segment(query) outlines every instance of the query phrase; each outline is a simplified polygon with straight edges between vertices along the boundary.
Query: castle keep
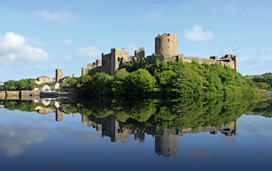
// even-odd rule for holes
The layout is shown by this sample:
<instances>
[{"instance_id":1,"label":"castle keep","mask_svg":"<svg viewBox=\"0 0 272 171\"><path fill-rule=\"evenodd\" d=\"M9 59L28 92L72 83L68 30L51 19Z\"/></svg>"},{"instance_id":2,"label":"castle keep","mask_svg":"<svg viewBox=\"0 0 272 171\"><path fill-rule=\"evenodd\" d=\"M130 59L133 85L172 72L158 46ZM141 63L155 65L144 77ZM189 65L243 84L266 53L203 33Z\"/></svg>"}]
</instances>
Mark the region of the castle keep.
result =
<instances>
[{"instance_id":1,"label":"castle keep","mask_svg":"<svg viewBox=\"0 0 272 171\"><path fill-rule=\"evenodd\" d=\"M92 64L87 64L87 68L82 68L82 76L92 73L98 72L102 72L106 73L110 75L114 75L117 70L119 69L122 64L127 63L132 63L136 61L141 61L143 60L155 65L156 61L162 61L166 62L171 61L175 62L180 61L190 63L194 61L200 64L217 64L223 66L228 66L235 70L237 69L237 57L231 54L228 54L218 59L217 56L212 56L208 59L206 58L190 57L186 57L182 54L178 54L178 38L172 34L165 33L162 35L158 35L155 39L155 52L150 56L145 57L145 49L142 47L138 50L134 52L134 56L128 56L128 49L122 48L124 49L116 48L111 49L111 53L102 53L102 60L96 60L96 62Z\"/></svg>"}]
</instances>

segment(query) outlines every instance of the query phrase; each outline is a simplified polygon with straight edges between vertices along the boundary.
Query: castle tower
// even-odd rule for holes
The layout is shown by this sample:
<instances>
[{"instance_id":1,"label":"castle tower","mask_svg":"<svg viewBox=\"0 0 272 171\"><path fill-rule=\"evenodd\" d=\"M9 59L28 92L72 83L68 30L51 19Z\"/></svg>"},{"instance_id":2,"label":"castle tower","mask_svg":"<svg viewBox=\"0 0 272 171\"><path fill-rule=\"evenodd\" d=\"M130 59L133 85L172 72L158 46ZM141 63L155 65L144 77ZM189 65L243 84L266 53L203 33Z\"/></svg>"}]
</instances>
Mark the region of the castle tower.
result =
<instances>
[{"instance_id":1,"label":"castle tower","mask_svg":"<svg viewBox=\"0 0 272 171\"><path fill-rule=\"evenodd\" d=\"M56 69L56 82L60 82L61 79L63 79L63 69Z\"/></svg>"},{"instance_id":2,"label":"castle tower","mask_svg":"<svg viewBox=\"0 0 272 171\"><path fill-rule=\"evenodd\" d=\"M234 68L237 72L237 56L235 54L233 58L234 62L234 67L233 70Z\"/></svg>"},{"instance_id":3,"label":"castle tower","mask_svg":"<svg viewBox=\"0 0 272 171\"><path fill-rule=\"evenodd\" d=\"M65 114L58 109L56 109L56 121L59 122L63 121L63 114Z\"/></svg>"},{"instance_id":4,"label":"castle tower","mask_svg":"<svg viewBox=\"0 0 272 171\"><path fill-rule=\"evenodd\" d=\"M155 140L155 153L156 153L165 157L174 156L177 154L178 150L178 136L173 130L169 130L165 129L162 134L156 135Z\"/></svg>"},{"instance_id":5,"label":"castle tower","mask_svg":"<svg viewBox=\"0 0 272 171\"><path fill-rule=\"evenodd\" d=\"M126 62L131 61L131 58L132 57L128 56L128 49L124 48L122 50L119 48L112 48L111 51L112 52L108 54L104 53L102 55L102 72L106 73L110 75L114 75L115 73L122 63L122 62ZM98 61L98 64L101 65L101 61Z\"/></svg>"},{"instance_id":6,"label":"castle tower","mask_svg":"<svg viewBox=\"0 0 272 171\"><path fill-rule=\"evenodd\" d=\"M166 33L162 34L164 35L158 35L155 39L155 54L159 56L165 56L170 57L179 55L178 54L178 39L175 35Z\"/></svg>"}]
</instances>

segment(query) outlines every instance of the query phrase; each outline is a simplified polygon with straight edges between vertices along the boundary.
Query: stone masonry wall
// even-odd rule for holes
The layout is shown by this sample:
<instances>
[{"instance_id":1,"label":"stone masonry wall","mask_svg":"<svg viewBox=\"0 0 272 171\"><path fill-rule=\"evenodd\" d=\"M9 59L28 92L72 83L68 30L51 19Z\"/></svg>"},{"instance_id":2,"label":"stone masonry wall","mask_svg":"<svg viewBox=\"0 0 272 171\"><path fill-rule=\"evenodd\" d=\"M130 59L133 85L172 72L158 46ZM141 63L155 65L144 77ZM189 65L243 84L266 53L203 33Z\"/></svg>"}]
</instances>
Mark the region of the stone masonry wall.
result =
<instances>
[{"instance_id":1,"label":"stone masonry wall","mask_svg":"<svg viewBox=\"0 0 272 171\"><path fill-rule=\"evenodd\" d=\"M158 35L155 39L155 52L152 56L148 56L145 59L145 49L141 48L137 51L134 52L134 56L128 56L128 49L123 48L122 50L119 48L112 48L110 53L102 53L102 61L97 59L96 63L90 64L87 65L87 69L82 67L82 76L91 73L98 72L102 72L106 73L110 75L114 75L117 70L119 69L122 64L127 63L132 63L138 61L144 60L152 64L156 64L156 61L160 61L169 62L169 61L176 62L181 60L184 63L191 63L194 61L200 64L217 64L224 67L229 65L233 69L237 70L237 57L230 54L224 56L219 59L215 56L211 56L210 59L194 57L186 57L182 54L178 54L178 39L175 35L171 34L164 33L163 35Z\"/></svg>"},{"instance_id":2,"label":"stone masonry wall","mask_svg":"<svg viewBox=\"0 0 272 171\"><path fill-rule=\"evenodd\" d=\"M39 98L40 96L40 92L34 91L22 90L21 93L21 100L26 100L30 99Z\"/></svg>"},{"instance_id":3,"label":"stone masonry wall","mask_svg":"<svg viewBox=\"0 0 272 171\"><path fill-rule=\"evenodd\" d=\"M6 99L9 100L20 100L20 91L6 91Z\"/></svg>"},{"instance_id":4,"label":"stone masonry wall","mask_svg":"<svg viewBox=\"0 0 272 171\"><path fill-rule=\"evenodd\" d=\"M5 91L0 91L0 100L4 100L6 98L6 94Z\"/></svg>"},{"instance_id":5,"label":"stone masonry wall","mask_svg":"<svg viewBox=\"0 0 272 171\"><path fill-rule=\"evenodd\" d=\"M178 54L178 39L175 35L171 34L164 33L163 35L158 35L155 39L155 54L159 56L167 56L165 57L177 56Z\"/></svg>"}]
</instances>

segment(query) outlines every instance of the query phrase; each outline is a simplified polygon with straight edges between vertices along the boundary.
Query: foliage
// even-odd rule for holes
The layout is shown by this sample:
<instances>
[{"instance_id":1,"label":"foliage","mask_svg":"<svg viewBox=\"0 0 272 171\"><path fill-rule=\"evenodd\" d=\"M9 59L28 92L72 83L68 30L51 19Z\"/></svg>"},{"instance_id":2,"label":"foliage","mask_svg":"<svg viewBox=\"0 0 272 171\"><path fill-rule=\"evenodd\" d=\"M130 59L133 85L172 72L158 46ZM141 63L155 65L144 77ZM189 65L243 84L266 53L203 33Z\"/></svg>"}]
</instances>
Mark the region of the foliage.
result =
<instances>
[{"instance_id":1,"label":"foliage","mask_svg":"<svg viewBox=\"0 0 272 171\"><path fill-rule=\"evenodd\" d=\"M155 64L151 64L145 61L139 61L134 63L126 63L118 70L114 76L110 76L104 73L96 73L92 75L88 75L75 79L68 80L65 86L73 88L73 92L77 97L86 99L91 98L94 96L123 97L129 98L142 97L165 97L169 98L190 97L196 98L202 96L212 99L218 97L247 96L253 96L254 92L246 79L237 72L229 67L223 67L216 64L209 65L205 64L199 64L196 62L191 63L173 62L161 62L157 61Z\"/></svg>"},{"instance_id":2,"label":"foliage","mask_svg":"<svg viewBox=\"0 0 272 171\"><path fill-rule=\"evenodd\" d=\"M258 102L252 103L249 108L248 108L246 113L249 114L259 115L272 118L272 102L268 101L260 101Z\"/></svg>"},{"instance_id":3,"label":"foliage","mask_svg":"<svg viewBox=\"0 0 272 171\"><path fill-rule=\"evenodd\" d=\"M144 99L133 101L129 101L123 98L119 99L114 99L110 98L106 99L93 99L90 101L77 101L71 104L64 104L70 112L77 113L81 113L92 118L99 118L101 119L113 116L124 125L128 127L139 128L139 129L154 128L158 129L162 128L173 129L194 128L210 126L219 126L234 121L247 111L252 103L253 99L249 98L247 99L240 97L241 98L214 99L210 101L205 101L201 98L194 98L182 97L184 98L159 100L160 99Z\"/></svg>"},{"instance_id":4,"label":"foliage","mask_svg":"<svg viewBox=\"0 0 272 171\"><path fill-rule=\"evenodd\" d=\"M128 80L129 78L129 81L128 81L131 86L130 92L131 91L136 95L155 92L156 90L156 79L145 69L139 69L129 74Z\"/></svg>"},{"instance_id":5,"label":"foliage","mask_svg":"<svg viewBox=\"0 0 272 171\"><path fill-rule=\"evenodd\" d=\"M77 82L73 84L74 91L73 92L77 97L85 99L91 98L95 96L110 96L112 93L112 89L111 84L112 86L113 77L108 75L108 74L98 72L93 75L89 75L89 74L82 77L78 78Z\"/></svg>"},{"instance_id":6,"label":"foliage","mask_svg":"<svg viewBox=\"0 0 272 171\"><path fill-rule=\"evenodd\" d=\"M35 109L37 105L36 106L33 102L32 104L32 101L5 101L4 104L5 108L11 110L15 110L17 109L23 111L30 111L28 112L36 111Z\"/></svg>"},{"instance_id":7,"label":"foliage","mask_svg":"<svg viewBox=\"0 0 272 171\"><path fill-rule=\"evenodd\" d=\"M255 87L259 89L270 89L272 86L272 73L265 73L265 74L254 76L246 76L246 77L249 81L250 85L255 88Z\"/></svg>"},{"instance_id":8,"label":"foliage","mask_svg":"<svg viewBox=\"0 0 272 171\"><path fill-rule=\"evenodd\" d=\"M36 87L43 87L45 85L50 85L52 83L48 82L44 82L40 84L35 84Z\"/></svg>"},{"instance_id":9,"label":"foliage","mask_svg":"<svg viewBox=\"0 0 272 171\"><path fill-rule=\"evenodd\" d=\"M63 85L61 85L62 88L66 88L73 87L77 84L78 80L78 78L73 78L69 77L68 79L67 77L66 83Z\"/></svg>"},{"instance_id":10,"label":"foliage","mask_svg":"<svg viewBox=\"0 0 272 171\"><path fill-rule=\"evenodd\" d=\"M10 80L4 83L4 86L5 90L31 90L35 87L36 83L35 84L35 79L23 79L18 81Z\"/></svg>"},{"instance_id":11,"label":"foliage","mask_svg":"<svg viewBox=\"0 0 272 171\"><path fill-rule=\"evenodd\" d=\"M233 96L250 95L255 95L247 80L241 76L238 72L228 67L224 67L214 64L210 65L206 64L199 64L195 62L191 63L173 62L158 62L152 65L142 61L130 64L125 64L121 67L124 68L129 72L133 72L140 68L148 70L156 79L159 92L163 96L177 97L186 96L193 96L195 97L204 95L209 98L214 98L218 96L229 97Z\"/></svg>"}]
</instances>

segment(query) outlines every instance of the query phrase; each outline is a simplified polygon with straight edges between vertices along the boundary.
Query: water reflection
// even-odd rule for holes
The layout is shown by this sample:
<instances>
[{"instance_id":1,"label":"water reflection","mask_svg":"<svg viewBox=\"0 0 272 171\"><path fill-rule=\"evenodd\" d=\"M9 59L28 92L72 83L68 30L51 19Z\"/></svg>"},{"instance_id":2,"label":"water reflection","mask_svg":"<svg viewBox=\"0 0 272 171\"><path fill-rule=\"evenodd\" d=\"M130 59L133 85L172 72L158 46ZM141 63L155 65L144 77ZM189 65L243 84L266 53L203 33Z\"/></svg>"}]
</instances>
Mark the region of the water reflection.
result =
<instances>
[{"instance_id":1,"label":"water reflection","mask_svg":"<svg viewBox=\"0 0 272 171\"><path fill-rule=\"evenodd\" d=\"M134 134L134 139L140 142L140 143L144 143L145 139L145 133L151 135L155 138L155 152L159 155L166 157L171 156L175 156L178 151L178 136L182 136L185 134L189 134L203 132L209 132L212 134L216 134L219 132L227 136L231 136L236 134L236 120L228 124L223 124L219 126L215 127L210 126L206 127L201 126L195 129L189 128L185 128L180 131L177 129L157 129L153 127L142 130L131 128L127 128L112 115L102 119L99 119L82 115L82 122L87 122L87 126L90 127L96 128L97 131L102 131L102 137L110 137L112 142L122 142L120 141L127 142L129 134Z\"/></svg>"},{"instance_id":2,"label":"water reflection","mask_svg":"<svg viewBox=\"0 0 272 171\"><path fill-rule=\"evenodd\" d=\"M178 137L187 134L192 134L206 132L213 134L221 133L226 136L234 136L237 132L236 121L244 111L251 110L246 113L259 114L266 116L271 116L271 102L267 101L255 103L231 103L227 101L204 103L200 103L195 101L191 103L183 104L179 102L169 103L154 101L149 101L141 103L137 103L136 107L129 105L124 106L113 102L103 102L102 108L96 103L85 106L81 104L71 104L68 100L41 99L29 101L1 101L2 107L12 110L18 109L24 111L35 111L43 115L50 113L55 113L56 122L66 122L63 119L64 114L77 113L81 113L82 123L86 123L86 127L93 127L97 131L101 131L102 137L110 137L111 142L128 142L129 135L133 134L135 140L141 143L145 143L145 135L153 135L155 146L155 153L164 157L175 156L178 152ZM0 127L1 142L7 142L12 141L20 144L13 144L19 149L17 153L7 152L7 156L19 155L23 151L22 142L26 141L19 139L23 137L28 139L30 144L41 141L47 137L49 133L44 130L36 129L31 138L24 136L16 136L18 134L22 135L32 130L17 129L21 131L9 130L18 128L12 127ZM4 134L4 132L15 132L16 139L12 139L9 135ZM1 147L5 150L8 148ZM39 133L40 130L44 132ZM42 137L36 135L43 135Z\"/></svg>"},{"instance_id":3,"label":"water reflection","mask_svg":"<svg viewBox=\"0 0 272 171\"><path fill-rule=\"evenodd\" d=\"M183 99L172 101L165 101L154 99L148 99L137 101L110 100L106 99L87 102L72 102L67 99L40 99L29 101L0 101L0 107L6 107L0 111L0 160L3 168L11 170L41 168L45 170L85 170L88 166L81 163L90 163L95 170L108 170L114 168L125 170L131 166L130 170L139 170L139 167L131 167L134 163L144 163L143 170L172 170L176 169L193 170L269 170L272 151L270 147L272 142L271 125L272 108L271 101L262 101L258 102L243 99L231 100L226 99L210 101ZM225 163L232 163L230 166ZM107 165L103 164L107 160ZM31 165L27 166L30 161Z\"/></svg>"},{"instance_id":4,"label":"water reflection","mask_svg":"<svg viewBox=\"0 0 272 171\"><path fill-rule=\"evenodd\" d=\"M41 142L48 137L50 133L48 130L40 128L34 128L36 129L21 127L23 126L0 126L0 143L1 141L0 148L0 153L2 153L6 155L6 157L11 158L20 155L24 153L27 145L35 144Z\"/></svg>"}]
</instances>

